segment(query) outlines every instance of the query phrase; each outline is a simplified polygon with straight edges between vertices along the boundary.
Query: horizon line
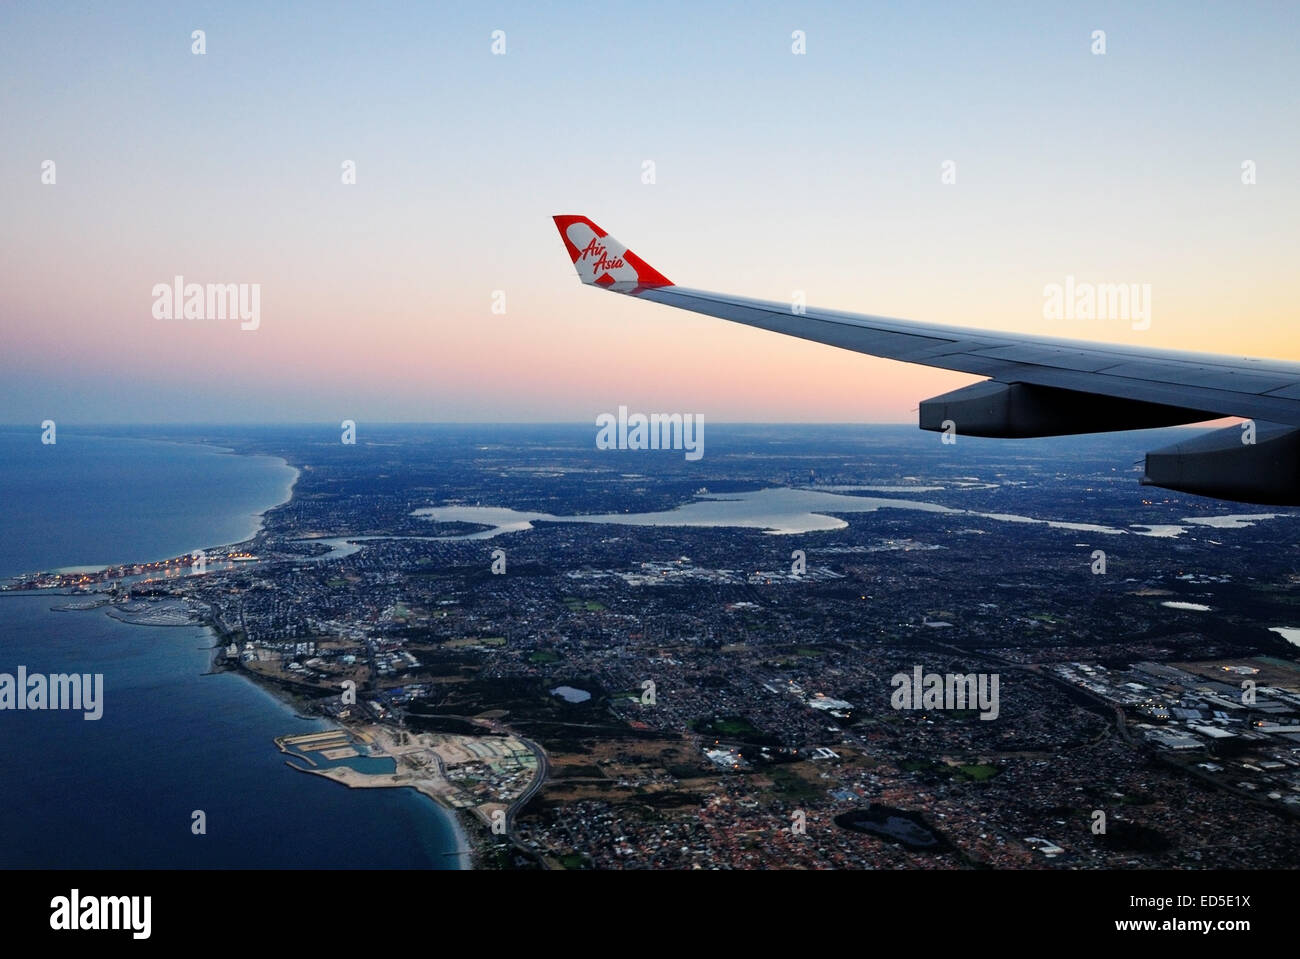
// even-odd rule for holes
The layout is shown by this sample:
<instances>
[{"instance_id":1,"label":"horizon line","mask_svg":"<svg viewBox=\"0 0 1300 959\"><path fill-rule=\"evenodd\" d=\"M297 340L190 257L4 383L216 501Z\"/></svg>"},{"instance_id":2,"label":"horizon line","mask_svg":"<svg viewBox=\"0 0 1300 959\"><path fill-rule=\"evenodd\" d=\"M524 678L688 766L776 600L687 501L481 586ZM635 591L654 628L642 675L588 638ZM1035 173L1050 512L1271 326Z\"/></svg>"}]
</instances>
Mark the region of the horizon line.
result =
<instances>
[{"instance_id":1,"label":"horizon line","mask_svg":"<svg viewBox=\"0 0 1300 959\"><path fill-rule=\"evenodd\" d=\"M255 427L328 426L337 429L334 420L255 421L233 420L229 421L68 421L68 425L80 427L225 427L240 426ZM579 426L590 428L597 424L584 420L507 420L460 420L438 421L406 420L356 420L357 425L386 426ZM905 426L919 428L914 422L798 421L719 420L710 424L722 426ZM40 423L0 423L0 430L21 429L40 429Z\"/></svg>"}]
</instances>

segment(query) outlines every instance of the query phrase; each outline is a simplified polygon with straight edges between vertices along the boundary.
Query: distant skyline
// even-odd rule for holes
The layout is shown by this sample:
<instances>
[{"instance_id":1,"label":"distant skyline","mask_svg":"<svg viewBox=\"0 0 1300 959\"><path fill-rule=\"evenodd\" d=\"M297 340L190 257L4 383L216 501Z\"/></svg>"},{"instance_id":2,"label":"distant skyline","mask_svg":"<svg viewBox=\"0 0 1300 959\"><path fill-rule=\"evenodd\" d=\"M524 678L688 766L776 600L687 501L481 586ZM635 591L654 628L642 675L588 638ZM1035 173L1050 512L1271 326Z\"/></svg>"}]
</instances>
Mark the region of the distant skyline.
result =
<instances>
[{"instance_id":1,"label":"distant skyline","mask_svg":"<svg viewBox=\"0 0 1300 959\"><path fill-rule=\"evenodd\" d=\"M70 8L11 3L0 8L0 191L6 228L0 244L0 424L390 422L587 422L616 408L702 414L707 422L914 422L918 401L979 379L859 355L581 288L549 217L586 213L677 283L784 302L802 290L810 305L936 322L1109 342L1300 360L1300 243L1298 7L1290 3L1020 6L763 4L702 9L690 4L445 7L229 3ZM188 282L258 285L258 329L241 331L238 319L156 319L152 289L182 275ZM1045 318L1044 286L1070 282L1150 285L1152 322ZM1093 31L1105 30L1106 54L1093 54ZM791 53L793 31L805 33L806 54ZM193 54L193 30L204 30L205 54ZM344 163L355 162L356 184L341 183ZM504 31L505 55L492 54L495 30Z\"/></svg>"}]
</instances>

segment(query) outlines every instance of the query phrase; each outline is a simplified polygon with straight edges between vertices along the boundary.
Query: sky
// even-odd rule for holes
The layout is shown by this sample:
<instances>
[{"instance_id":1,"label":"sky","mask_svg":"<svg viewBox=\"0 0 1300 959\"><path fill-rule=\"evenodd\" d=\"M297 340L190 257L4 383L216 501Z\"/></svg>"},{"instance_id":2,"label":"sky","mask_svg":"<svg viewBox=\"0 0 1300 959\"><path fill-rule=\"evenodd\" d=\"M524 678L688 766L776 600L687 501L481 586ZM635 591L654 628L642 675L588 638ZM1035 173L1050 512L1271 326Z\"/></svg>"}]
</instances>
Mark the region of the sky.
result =
<instances>
[{"instance_id":1,"label":"sky","mask_svg":"<svg viewBox=\"0 0 1300 959\"><path fill-rule=\"evenodd\" d=\"M6 2L0 18L0 423L561 421L590 423L601 411L694 412L713 422L913 422L918 401L978 378L868 357L582 287L550 219L554 213L584 213L678 284L748 296L894 317L1109 342L1300 360L1300 123L1300 6L1293 3L960 3L98 4ZM187 282L258 285L258 328L244 331L238 318L157 318L155 287L179 275ZM1150 287L1150 323L1046 316L1044 289L1068 281Z\"/></svg>"}]
</instances>

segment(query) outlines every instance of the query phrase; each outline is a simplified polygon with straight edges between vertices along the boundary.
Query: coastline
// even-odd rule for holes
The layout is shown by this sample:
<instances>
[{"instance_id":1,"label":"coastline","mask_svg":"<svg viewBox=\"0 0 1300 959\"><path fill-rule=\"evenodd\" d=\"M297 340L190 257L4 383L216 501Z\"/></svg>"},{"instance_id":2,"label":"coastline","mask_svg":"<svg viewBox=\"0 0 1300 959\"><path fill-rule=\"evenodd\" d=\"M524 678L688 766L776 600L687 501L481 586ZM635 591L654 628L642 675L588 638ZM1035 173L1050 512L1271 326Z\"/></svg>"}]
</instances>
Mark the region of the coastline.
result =
<instances>
[{"instance_id":1,"label":"coastline","mask_svg":"<svg viewBox=\"0 0 1300 959\"><path fill-rule=\"evenodd\" d=\"M296 693L281 683L267 680L243 668L241 663L228 664L225 652L226 645L235 632L227 630L218 622L209 609L200 619L199 624L208 631L213 640L209 658L209 672L218 671L232 672L271 695L299 715L309 715L302 710L311 707L311 700ZM457 842L457 856L460 870L478 869L483 858L481 845L471 841L459 810L444 805L435 798L416 789L450 825ZM236 456L263 456L279 460L294 472L282 499L256 514L257 528L239 544L252 540L265 531L266 514L291 503L303 470L283 457L260 453L242 453L237 450L201 443L181 445L195 445ZM344 723L322 716L311 716L341 728L348 728ZM315 770L300 767L286 760L287 765L302 772L324 774ZM277 748L284 752L284 748L277 742ZM341 781L325 775L334 782Z\"/></svg>"},{"instance_id":2,"label":"coastline","mask_svg":"<svg viewBox=\"0 0 1300 959\"><path fill-rule=\"evenodd\" d=\"M197 448L218 455L267 459L293 472L279 493L276 501L256 512L241 515L240 519L246 519L252 526L246 532L224 544L217 544L207 548L218 549L249 542L264 532L266 514L290 503L302 474L302 468L293 464L285 457L270 453L252 452L246 453L227 447L201 441L188 441L133 437L130 441L159 445ZM13 582L43 573L66 574L94 574L121 567L157 563L183 555L184 551L168 553L151 558L131 557L109 562L83 563L0 575L0 583ZM97 434L86 434L90 437L102 439L121 439Z\"/></svg>"},{"instance_id":3,"label":"coastline","mask_svg":"<svg viewBox=\"0 0 1300 959\"><path fill-rule=\"evenodd\" d=\"M414 785L378 783L372 784L353 782L331 775L329 771L297 765L293 760L313 761L309 758L289 753L277 737L275 744L278 750L290 757L284 764L300 772L316 775L348 788L394 788L411 789L428 801L450 826L457 841L457 853L460 870L475 870L483 867L485 860L485 842L482 838L481 822L468 810L449 806L436 797ZM224 652L228 639L235 634L225 630L213 620L206 617L200 624L213 635L215 642L211 648L210 669L214 671L231 672L270 695L302 717L325 722L334 727L355 734L357 730L352 726L335 718L303 713L310 708L314 700L303 695L287 683L260 676L243 668L241 663L230 663Z\"/></svg>"},{"instance_id":4,"label":"coastline","mask_svg":"<svg viewBox=\"0 0 1300 959\"><path fill-rule=\"evenodd\" d=\"M200 676L219 672L236 672L244 679L301 718L324 722L336 728L345 725L330 717L316 714L306 707L312 702L278 683L267 681L242 668L237 659L232 666L225 654L225 647L234 633L217 620L211 607L205 606L194 610L191 625L201 628L207 637L207 668ZM255 512L239 515L238 521L246 520L252 527L239 530L243 537L223 546L204 547L213 551L253 542L266 531L267 516L275 510L291 504L304 470L283 456L258 452L243 453L238 450L199 441L141 439L140 442L199 448L216 454L246 457L261 457L292 472L271 495L276 497L274 501ZM482 860L482 849L470 838L475 831L468 828L455 809L445 806L426 794L421 793L425 800L432 802L431 812L448 825L455 844L455 850L443 855L456 858L456 869L476 869ZM115 563L60 568L91 572L102 572L126 565L140 565L164 561L173 557L165 557L161 560L128 559ZM57 588L46 590L11 590L15 597L75 595L71 590ZM177 624L133 622L126 618L110 617L127 625L181 625ZM16 582L31 574L2 577L1 582Z\"/></svg>"},{"instance_id":5,"label":"coastline","mask_svg":"<svg viewBox=\"0 0 1300 959\"><path fill-rule=\"evenodd\" d=\"M457 848L454 852L445 854L457 856L460 870L470 870L480 868L484 858L483 843L471 839L471 835L481 835L481 824L468 809L460 809L447 805L439 798L417 785L399 783L367 782L345 772L349 767L334 767L330 769L315 768L317 764L309 757L294 753L287 749L283 741L284 737L277 737L275 743L280 752L286 755L285 765L297 771L321 777L350 789L392 788L413 790L448 814L447 819L451 825ZM354 732L345 724L330 720L338 727ZM304 761L311 764L311 768L298 765L296 761Z\"/></svg>"}]
</instances>

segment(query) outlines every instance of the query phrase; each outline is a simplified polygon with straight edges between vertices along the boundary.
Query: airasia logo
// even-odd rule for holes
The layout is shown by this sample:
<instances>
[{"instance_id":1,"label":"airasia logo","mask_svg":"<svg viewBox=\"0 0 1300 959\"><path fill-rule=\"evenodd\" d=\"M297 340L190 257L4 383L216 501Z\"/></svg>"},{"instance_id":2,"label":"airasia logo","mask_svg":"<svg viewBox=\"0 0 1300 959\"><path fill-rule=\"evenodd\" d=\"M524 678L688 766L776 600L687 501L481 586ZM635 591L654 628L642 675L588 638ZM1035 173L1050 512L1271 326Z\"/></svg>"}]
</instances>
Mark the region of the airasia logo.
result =
<instances>
[{"instance_id":1,"label":"airasia logo","mask_svg":"<svg viewBox=\"0 0 1300 959\"><path fill-rule=\"evenodd\" d=\"M607 254L606 247L594 237L581 252L579 259L586 260L590 255L594 260L593 269L598 275L601 271L618 269L625 266L624 260L620 257L610 258Z\"/></svg>"}]
</instances>

